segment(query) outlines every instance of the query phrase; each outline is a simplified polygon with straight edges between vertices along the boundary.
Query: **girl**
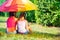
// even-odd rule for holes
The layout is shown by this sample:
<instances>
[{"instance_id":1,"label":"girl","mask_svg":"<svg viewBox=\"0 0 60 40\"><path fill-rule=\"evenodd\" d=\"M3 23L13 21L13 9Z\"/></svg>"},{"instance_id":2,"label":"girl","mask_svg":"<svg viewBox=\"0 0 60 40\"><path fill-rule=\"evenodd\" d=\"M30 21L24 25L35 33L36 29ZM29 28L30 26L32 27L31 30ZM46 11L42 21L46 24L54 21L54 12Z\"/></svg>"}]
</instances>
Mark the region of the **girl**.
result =
<instances>
[{"instance_id":1,"label":"girl","mask_svg":"<svg viewBox=\"0 0 60 40\"><path fill-rule=\"evenodd\" d=\"M25 20L25 15L24 14L26 13L21 13L17 23L17 27L18 33L22 34L26 34L32 31L30 27L29 28L27 20Z\"/></svg>"},{"instance_id":2,"label":"girl","mask_svg":"<svg viewBox=\"0 0 60 40\"><path fill-rule=\"evenodd\" d=\"M7 21L7 33L16 33L16 28L17 18L15 16L16 12L9 12L9 17Z\"/></svg>"}]
</instances>

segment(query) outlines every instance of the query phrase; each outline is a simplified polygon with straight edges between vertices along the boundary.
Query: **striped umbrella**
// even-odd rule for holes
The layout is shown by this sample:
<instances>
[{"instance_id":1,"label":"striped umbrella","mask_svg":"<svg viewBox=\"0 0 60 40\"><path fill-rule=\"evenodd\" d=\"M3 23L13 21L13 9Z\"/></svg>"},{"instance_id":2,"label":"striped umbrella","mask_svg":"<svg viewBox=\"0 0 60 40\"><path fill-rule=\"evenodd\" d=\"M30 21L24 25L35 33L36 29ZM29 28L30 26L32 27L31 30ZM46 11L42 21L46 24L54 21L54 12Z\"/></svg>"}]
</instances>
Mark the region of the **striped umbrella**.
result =
<instances>
[{"instance_id":1,"label":"striped umbrella","mask_svg":"<svg viewBox=\"0 0 60 40\"><path fill-rule=\"evenodd\" d=\"M6 0L0 7L0 11L5 12L13 12L14 11L15 12L24 11L37 10L38 9L37 6L30 1L28 0Z\"/></svg>"}]
</instances>

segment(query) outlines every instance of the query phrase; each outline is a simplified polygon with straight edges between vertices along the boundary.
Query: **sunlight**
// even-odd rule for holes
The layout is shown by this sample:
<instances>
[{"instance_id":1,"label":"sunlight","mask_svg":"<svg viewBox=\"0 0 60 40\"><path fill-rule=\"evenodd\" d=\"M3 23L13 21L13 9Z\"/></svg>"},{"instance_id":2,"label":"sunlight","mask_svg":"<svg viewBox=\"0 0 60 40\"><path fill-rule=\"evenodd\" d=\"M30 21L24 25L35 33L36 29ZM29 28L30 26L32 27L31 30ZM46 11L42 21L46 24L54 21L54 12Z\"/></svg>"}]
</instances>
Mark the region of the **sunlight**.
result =
<instances>
[{"instance_id":1,"label":"sunlight","mask_svg":"<svg viewBox=\"0 0 60 40\"><path fill-rule=\"evenodd\" d=\"M28 0L22 0L23 3L27 3Z\"/></svg>"}]
</instances>

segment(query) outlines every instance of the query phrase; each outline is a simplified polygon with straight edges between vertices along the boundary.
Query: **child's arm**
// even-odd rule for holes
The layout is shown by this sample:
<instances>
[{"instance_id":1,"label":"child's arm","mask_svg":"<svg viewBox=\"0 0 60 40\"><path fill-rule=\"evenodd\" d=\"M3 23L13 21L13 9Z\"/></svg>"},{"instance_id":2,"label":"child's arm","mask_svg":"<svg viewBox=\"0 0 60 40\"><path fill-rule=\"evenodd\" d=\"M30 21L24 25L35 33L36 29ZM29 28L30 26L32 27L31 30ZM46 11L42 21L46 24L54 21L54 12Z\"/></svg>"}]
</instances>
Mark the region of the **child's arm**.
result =
<instances>
[{"instance_id":1,"label":"child's arm","mask_svg":"<svg viewBox=\"0 0 60 40\"><path fill-rule=\"evenodd\" d=\"M30 32L32 32L32 30L27 21L26 22L26 29Z\"/></svg>"},{"instance_id":2,"label":"child's arm","mask_svg":"<svg viewBox=\"0 0 60 40\"><path fill-rule=\"evenodd\" d=\"M15 18L16 24L16 29L17 31L17 26L18 18Z\"/></svg>"},{"instance_id":3,"label":"child's arm","mask_svg":"<svg viewBox=\"0 0 60 40\"><path fill-rule=\"evenodd\" d=\"M30 26L27 27L29 27L29 31L32 32L32 30Z\"/></svg>"}]
</instances>

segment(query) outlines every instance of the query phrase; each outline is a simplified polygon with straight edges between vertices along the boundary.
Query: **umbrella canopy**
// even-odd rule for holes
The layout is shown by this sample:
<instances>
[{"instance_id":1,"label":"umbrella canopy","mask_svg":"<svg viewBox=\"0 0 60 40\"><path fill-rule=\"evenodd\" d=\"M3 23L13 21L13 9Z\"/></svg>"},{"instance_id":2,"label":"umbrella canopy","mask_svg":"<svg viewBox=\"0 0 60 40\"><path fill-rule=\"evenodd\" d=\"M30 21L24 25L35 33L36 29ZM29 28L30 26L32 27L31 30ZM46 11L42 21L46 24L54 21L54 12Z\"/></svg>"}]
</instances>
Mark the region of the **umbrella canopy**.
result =
<instances>
[{"instance_id":1,"label":"umbrella canopy","mask_svg":"<svg viewBox=\"0 0 60 40\"><path fill-rule=\"evenodd\" d=\"M5 0L7 1L3 3L0 7L0 11L5 12L12 12L15 11L13 12L23 11L36 10L38 9L37 6L30 1L28 0Z\"/></svg>"}]
</instances>

